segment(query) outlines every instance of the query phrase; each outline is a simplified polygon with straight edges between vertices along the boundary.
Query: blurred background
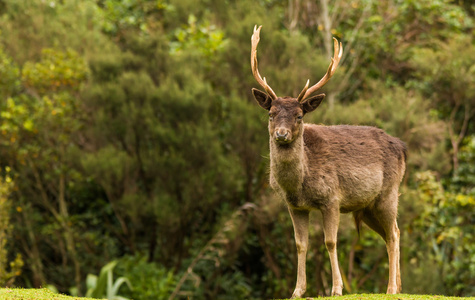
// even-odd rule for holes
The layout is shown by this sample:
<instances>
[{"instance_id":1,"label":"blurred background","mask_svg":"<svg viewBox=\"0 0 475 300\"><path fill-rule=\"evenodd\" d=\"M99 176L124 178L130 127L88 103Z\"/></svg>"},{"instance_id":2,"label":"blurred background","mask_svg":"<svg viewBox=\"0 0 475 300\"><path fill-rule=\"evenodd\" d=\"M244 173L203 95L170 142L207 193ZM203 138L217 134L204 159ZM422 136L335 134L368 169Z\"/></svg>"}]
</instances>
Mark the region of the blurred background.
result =
<instances>
[{"instance_id":1,"label":"blurred background","mask_svg":"<svg viewBox=\"0 0 475 300\"><path fill-rule=\"evenodd\" d=\"M327 96L318 110L307 116L305 121L320 124L375 125L406 142L409 149L407 169L400 191L399 219L403 292L414 293L475 296L475 82L474 1L424 0L121 0L0 0L0 284L4 286L43 287L74 295L144 299L257 299L290 297L296 282L296 254L292 225L285 205L274 197L268 185L269 154L266 112L253 101L250 88L257 86L250 69L250 39L255 24L263 25L258 53L260 71L279 96L297 96L308 78L313 84L323 76L333 54L332 36L343 42L343 58L334 77L323 89ZM350 215L343 215L339 232L339 257L346 293L386 292L388 273L387 250L381 238L365 227L359 240ZM308 296L327 295L331 292L330 264L323 242L320 213L312 214L307 270Z\"/></svg>"}]
</instances>

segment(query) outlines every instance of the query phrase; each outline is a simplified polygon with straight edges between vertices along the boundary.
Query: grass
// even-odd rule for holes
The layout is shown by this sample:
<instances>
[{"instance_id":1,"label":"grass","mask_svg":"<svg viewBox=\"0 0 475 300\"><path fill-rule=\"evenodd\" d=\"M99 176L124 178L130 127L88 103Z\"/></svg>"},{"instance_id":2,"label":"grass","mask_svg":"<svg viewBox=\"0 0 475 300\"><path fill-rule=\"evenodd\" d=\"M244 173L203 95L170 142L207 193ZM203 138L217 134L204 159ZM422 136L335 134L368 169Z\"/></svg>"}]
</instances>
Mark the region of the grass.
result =
<instances>
[{"instance_id":1,"label":"grass","mask_svg":"<svg viewBox=\"0 0 475 300\"><path fill-rule=\"evenodd\" d=\"M93 300L93 298L72 297L60 294L53 293L53 292L45 288L41 289L32 289L10 288L0 288L0 300L60 300Z\"/></svg>"},{"instance_id":2,"label":"grass","mask_svg":"<svg viewBox=\"0 0 475 300\"><path fill-rule=\"evenodd\" d=\"M60 294L56 294L46 288L40 289L34 289L0 288L0 300L95 300L91 298L73 297ZM475 300L475 297L455 297L432 295L420 295L400 294L396 295L376 294L354 294L350 295L346 295L337 297L322 297L316 298L309 297L300 299L305 300L309 299L322 300L375 300L421 300L425 299L436 300Z\"/></svg>"},{"instance_id":3,"label":"grass","mask_svg":"<svg viewBox=\"0 0 475 300\"><path fill-rule=\"evenodd\" d=\"M421 300L425 299L436 300L460 300L458 299L469 300L467 299L475 300L475 297L454 297L435 295L422 295L400 294L395 295L379 294L353 294L351 295L346 295L335 297L318 297L312 298L314 297L300 298L303 300L309 299L322 300L326 299L328 300L332 299L333 300Z\"/></svg>"}]
</instances>

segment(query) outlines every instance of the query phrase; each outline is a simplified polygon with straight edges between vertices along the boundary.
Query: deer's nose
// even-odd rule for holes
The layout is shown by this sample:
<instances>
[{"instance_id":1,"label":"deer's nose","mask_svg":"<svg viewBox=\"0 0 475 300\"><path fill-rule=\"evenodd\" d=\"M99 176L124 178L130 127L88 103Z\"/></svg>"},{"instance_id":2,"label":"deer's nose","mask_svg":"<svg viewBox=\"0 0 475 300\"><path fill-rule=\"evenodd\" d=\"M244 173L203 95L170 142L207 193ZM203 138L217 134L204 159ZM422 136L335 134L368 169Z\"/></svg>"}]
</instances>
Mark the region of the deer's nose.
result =
<instances>
[{"instance_id":1,"label":"deer's nose","mask_svg":"<svg viewBox=\"0 0 475 300\"><path fill-rule=\"evenodd\" d=\"M275 139L278 141L287 141L289 136L289 134L288 130L280 128L281 129L276 130L275 133Z\"/></svg>"}]
</instances>

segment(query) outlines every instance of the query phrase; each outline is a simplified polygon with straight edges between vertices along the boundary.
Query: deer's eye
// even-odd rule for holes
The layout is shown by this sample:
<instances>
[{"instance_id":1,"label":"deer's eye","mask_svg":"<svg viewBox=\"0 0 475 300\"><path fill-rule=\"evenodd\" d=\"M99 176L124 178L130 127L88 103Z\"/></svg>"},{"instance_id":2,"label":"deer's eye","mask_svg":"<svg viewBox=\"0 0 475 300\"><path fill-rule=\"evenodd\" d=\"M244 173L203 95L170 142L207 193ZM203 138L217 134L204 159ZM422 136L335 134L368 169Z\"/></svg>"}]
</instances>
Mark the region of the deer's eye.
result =
<instances>
[{"instance_id":1,"label":"deer's eye","mask_svg":"<svg viewBox=\"0 0 475 300\"><path fill-rule=\"evenodd\" d=\"M269 119L272 120L274 116L274 114L273 113L269 113Z\"/></svg>"},{"instance_id":2,"label":"deer's eye","mask_svg":"<svg viewBox=\"0 0 475 300\"><path fill-rule=\"evenodd\" d=\"M297 115L297 120L302 120L303 118L303 116L299 115L298 117Z\"/></svg>"}]
</instances>

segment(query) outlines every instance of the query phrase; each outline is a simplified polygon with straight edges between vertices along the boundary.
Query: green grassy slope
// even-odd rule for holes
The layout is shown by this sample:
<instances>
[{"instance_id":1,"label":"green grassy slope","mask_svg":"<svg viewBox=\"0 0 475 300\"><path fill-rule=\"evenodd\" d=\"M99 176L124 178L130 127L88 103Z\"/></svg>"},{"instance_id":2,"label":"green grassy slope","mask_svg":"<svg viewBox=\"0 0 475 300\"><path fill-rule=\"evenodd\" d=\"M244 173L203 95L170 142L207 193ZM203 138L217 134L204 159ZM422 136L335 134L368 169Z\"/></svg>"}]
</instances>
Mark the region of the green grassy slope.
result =
<instances>
[{"instance_id":1,"label":"green grassy slope","mask_svg":"<svg viewBox=\"0 0 475 300\"><path fill-rule=\"evenodd\" d=\"M54 293L47 289L18 289L0 288L0 300L67 300L95 300L92 298L72 297ZM336 300L421 300L425 299L436 300L475 300L475 297L453 297L433 295L418 295L400 294L396 295L376 294L355 294L351 295L347 295L336 297L327 297L311 298L313 297L302 298L302 300L306 300L310 299L321 300L329 299Z\"/></svg>"},{"instance_id":2,"label":"green grassy slope","mask_svg":"<svg viewBox=\"0 0 475 300\"><path fill-rule=\"evenodd\" d=\"M93 300L93 298L86 298L66 296L60 294L56 294L45 288L41 289L20 289L0 288L0 300L34 300L76 300L74 299L83 300Z\"/></svg>"}]
</instances>

